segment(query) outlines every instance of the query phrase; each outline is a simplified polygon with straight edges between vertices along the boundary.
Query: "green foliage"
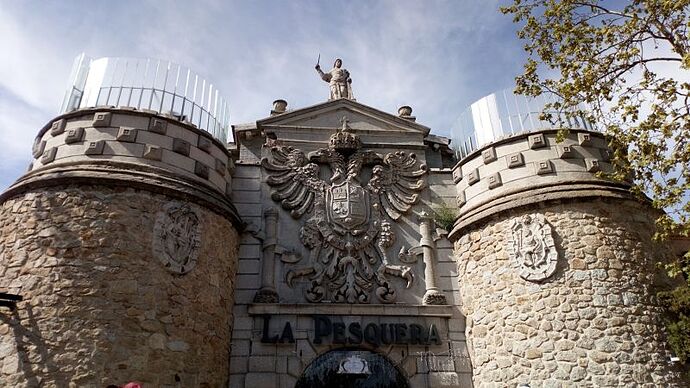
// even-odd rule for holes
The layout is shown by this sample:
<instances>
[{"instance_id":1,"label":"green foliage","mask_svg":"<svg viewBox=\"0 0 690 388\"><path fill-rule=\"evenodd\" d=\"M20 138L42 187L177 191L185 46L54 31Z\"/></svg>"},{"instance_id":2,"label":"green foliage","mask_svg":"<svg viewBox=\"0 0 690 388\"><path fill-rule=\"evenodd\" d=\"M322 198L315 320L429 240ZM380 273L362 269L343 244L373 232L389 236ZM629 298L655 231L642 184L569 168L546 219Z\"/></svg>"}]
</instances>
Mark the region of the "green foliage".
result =
<instances>
[{"instance_id":1,"label":"green foliage","mask_svg":"<svg viewBox=\"0 0 690 388\"><path fill-rule=\"evenodd\" d=\"M433 207L434 217L435 222L437 226L447 231L451 230L458 215L457 209L451 207L444 203L445 204L435 206Z\"/></svg>"},{"instance_id":2,"label":"green foliage","mask_svg":"<svg viewBox=\"0 0 690 388\"><path fill-rule=\"evenodd\" d=\"M663 305L667 307L670 317L667 327L670 344L677 356L684 362L690 361L690 284L686 276L686 283L684 287L678 287L673 290L659 293L660 300ZM671 267L669 272L678 271L685 274L690 273L690 252L686 257Z\"/></svg>"},{"instance_id":3,"label":"green foliage","mask_svg":"<svg viewBox=\"0 0 690 388\"><path fill-rule=\"evenodd\" d=\"M611 140L615 172L608 177L619 180L633 180L632 192L642 198L648 195L654 207L666 213L657 220L657 237L690 236L690 83L682 81L690 77L690 0L634 0L622 2L591 0L513 0L512 4L500 9L505 14L512 15L514 22L522 24L518 36L525 41L525 49L529 55L522 74L516 78L516 93L532 96L548 93L560 97L547 106L542 117L553 122L569 118L582 117L603 127ZM690 354L690 303L688 279L690 271L687 258L668 267L669 273L684 277L684 285L662 296L672 317L669 327L671 343L678 356L687 359Z\"/></svg>"},{"instance_id":4,"label":"green foliage","mask_svg":"<svg viewBox=\"0 0 690 388\"><path fill-rule=\"evenodd\" d=\"M690 0L635 0L623 3L623 9L609 9L603 5L611 3L595 0L515 0L513 5L501 9L504 13L512 15L515 22L523 24L518 36L526 41L525 50L530 54L522 74L516 78L518 93L535 96L545 93L553 93L560 98L544 110L561 114L543 114L544 118L556 121L561 118L585 116L589 121L602 125L613 140L613 163L617 168L613 177L622 180L632 176L636 185L634 192L650 194L655 207L664 210L680 222L664 224L663 233L680 233L690 223L690 107L690 84L665 75L674 71L687 75L690 64L690 45L688 30L690 23Z\"/></svg>"}]
</instances>

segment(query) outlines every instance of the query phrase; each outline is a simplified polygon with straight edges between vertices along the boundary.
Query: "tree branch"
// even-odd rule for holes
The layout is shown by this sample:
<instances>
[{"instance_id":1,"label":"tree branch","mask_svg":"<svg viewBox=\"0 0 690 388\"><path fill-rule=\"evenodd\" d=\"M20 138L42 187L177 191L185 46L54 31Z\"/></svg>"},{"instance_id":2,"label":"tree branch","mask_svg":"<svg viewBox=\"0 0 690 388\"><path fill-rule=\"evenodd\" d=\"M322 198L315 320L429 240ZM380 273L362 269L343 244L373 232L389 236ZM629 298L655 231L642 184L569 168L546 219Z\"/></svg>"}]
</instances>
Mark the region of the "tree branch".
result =
<instances>
[{"instance_id":1,"label":"tree branch","mask_svg":"<svg viewBox=\"0 0 690 388\"><path fill-rule=\"evenodd\" d=\"M572 2L572 4L580 7L589 7L593 10L596 9L600 10L603 14L607 14L614 15L627 18L631 18L634 16L618 11L613 11L606 8L597 4L582 2L577 2Z\"/></svg>"},{"instance_id":2,"label":"tree branch","mask_svg":"<svg viewBox=\"0 0 690 388\"><path fill-rule=\"evenodd\" d=\"M669 61L678 62L682 62L681 58L675 58L661 57L659 58L654 58L642 59L628 63L623 66L618 67L611 70L601 75L597 80L601 80L609 76L615 72L615 76L611 78L618 78L626 72L631 70L637 66L646 64L652 62L664 61L665 62Z\"/></svg>"}]
</instances>

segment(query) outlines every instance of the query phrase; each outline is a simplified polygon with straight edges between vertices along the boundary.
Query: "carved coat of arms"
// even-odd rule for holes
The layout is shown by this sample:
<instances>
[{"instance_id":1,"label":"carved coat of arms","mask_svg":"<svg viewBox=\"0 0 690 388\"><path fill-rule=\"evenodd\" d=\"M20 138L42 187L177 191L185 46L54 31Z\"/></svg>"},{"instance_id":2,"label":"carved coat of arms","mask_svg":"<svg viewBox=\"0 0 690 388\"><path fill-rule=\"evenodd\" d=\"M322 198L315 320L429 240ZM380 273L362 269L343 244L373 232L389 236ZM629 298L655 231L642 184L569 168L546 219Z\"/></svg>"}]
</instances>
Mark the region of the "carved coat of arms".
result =
<instances>
[{"instance_id":1,"label":"carved coat of arms","mask_svg":"<svg viewBox=\"0 0 690 388\"><path fill-rule=\"evenodd\" d=\"M168 270L175 273L182 274L189 272L196 264L201 243L199 218L192 208L187 204L168 203L158 215L154 228L153 252Z\"/></svg>"},{"instance_id":2,"label":"carved coat of arms","mask_svg":"<svg viewBox=\"0 0 690 388\"><path fill-rule=\"evenodd\" d=\"M541 281L546 279L552 275L555 271L557 266L558 254L555 247L551 228L546 221L543 215L539 214L528 214L511 221L508 233L508 251L511 257L517 264L520 270L520 276L524 279L530 281Z\"/></svg>"},{"instance_id":3,"label":"carved coat of arms","mask_svg":"<svg viewBox=\"0 0 690 388\"><path fill-rule=\"evenodd\" d=\"M310 153L307 157L301 150L288 146L266 144L271 156L262 160L262 165L268 175L267 183L274 188L271 197L298 220L305 214L311 215L299 232L301 241L311 251L308 265L288 271L285 279L291 287L295 278L306 277L310 283L304 296L311 302L370 303L372 292L382 303L393 303L397 295L388 276L401 277L409 288L414 278L410 266L391 264L386 251L393 245L394 239L389 219L396 221L416 203L425 185L426 166L419 164L414 154L392 152L382 156L374 152L361 149L361 141L347 126L347 121L343 119L343 128L331 136L329 146ZM328 182L319 178L320 163L330 165L331 176ZM372 166L370 179L364 184L360 179L363 166Z\"/></svg>"}]
</instances>

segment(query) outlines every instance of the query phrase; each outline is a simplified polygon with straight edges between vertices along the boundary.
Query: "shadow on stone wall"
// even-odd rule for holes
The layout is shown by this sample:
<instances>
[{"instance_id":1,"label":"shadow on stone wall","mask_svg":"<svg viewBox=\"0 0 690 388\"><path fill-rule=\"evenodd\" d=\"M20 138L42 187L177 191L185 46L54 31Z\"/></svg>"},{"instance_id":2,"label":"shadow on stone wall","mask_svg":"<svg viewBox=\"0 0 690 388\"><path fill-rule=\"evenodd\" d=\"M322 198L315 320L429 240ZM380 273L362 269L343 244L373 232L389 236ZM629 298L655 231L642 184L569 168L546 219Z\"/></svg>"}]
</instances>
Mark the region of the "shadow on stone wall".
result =
<instances>
[{"instance_id":1,"label":"shadow on stone wall","mask_svg":"<svg viewBox=\"0 0 690 388\"><path fill-rule=\"evenodd\" d=\"M21 371L28 386L33 387L41 386L45 383L42 378L38 375L36 370L31 368L31 364L41 368L38 373L49 371L56 371L58 367L53 358L47 350L47 346L40 334L31 306L26 302L20 308L26 311L26 316L23 322L28 323L28 327L22 324L22 320L17 309L13 309L11 314L4 314L0 315L0 322L8 325L13 334L15 341L17 352L6 357L2 363L4 372L12 366L7 362L12 362L11 357L16 358L16 368L10 372ZM32 356L38 359L32 360Z\"/></svg>"}]
</instances>

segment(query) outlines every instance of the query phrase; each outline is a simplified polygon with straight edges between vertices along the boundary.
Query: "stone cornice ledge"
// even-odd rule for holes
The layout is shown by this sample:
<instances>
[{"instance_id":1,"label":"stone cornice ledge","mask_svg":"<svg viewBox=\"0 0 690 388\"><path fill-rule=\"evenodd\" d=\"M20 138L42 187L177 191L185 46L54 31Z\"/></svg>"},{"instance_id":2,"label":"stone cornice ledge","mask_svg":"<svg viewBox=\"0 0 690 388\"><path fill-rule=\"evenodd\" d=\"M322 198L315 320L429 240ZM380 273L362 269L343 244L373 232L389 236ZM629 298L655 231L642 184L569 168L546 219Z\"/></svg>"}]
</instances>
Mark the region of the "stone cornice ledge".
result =
<instances>
[{"instance_id":1,"label":"stone cornice ledge","mask_svg":"<svg viewBox=\"0 0 690 388\"><path fill-rule=\"evenodd\" d=\"M208 186L162 169L133 163L99 162L84 163L82 160L77 162L54 165L27 173L0 195L0 203L26 191L40 188L65 185L69 186L77 183L81 184L126 187L146 190L154 193L163 194L183 200L190 200L230 219L237 228L243 229L244 225L230 199Z\"/></svg>"},{"instance_id":2,"label":"stone cornice ledge","mask_svg":"<svg viewBox=\"0 0 690 388\"><path fill-rule=\"evenodd\" d=\"M622 184L603 181L599 182L571 182L532 188L528 190L521 190L511 193L507 193L499 198L494 198L479 205L468 211L461 213L448 237L449 241L455 241L472 225L483 222L496 214L514 209L554 200L576 200L588 198L616 198L626 200L635 200L630 192L628 184Z\"/></svg>"},{"instance_id":3,"label":"stone cornice ledge","mask_svg":"<svg viewBox=\"0 0 690 388\"><path fill-rule=\"evenodd\" d=\"M382 304L360 305L338 304L308 304L262 303L249 305L248 310L249 315L349 315L372 316L402 316L425 317L436 317L449 318L453 317L453 306L404 305L387 305Z\"/></svg>"}]
</instances>

